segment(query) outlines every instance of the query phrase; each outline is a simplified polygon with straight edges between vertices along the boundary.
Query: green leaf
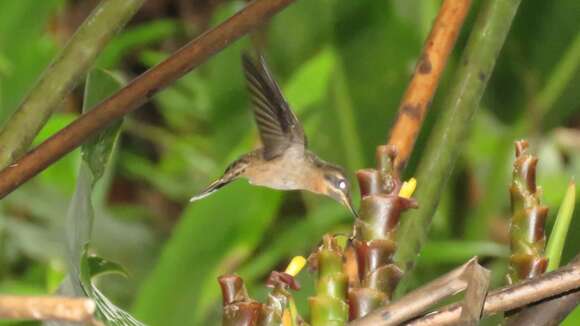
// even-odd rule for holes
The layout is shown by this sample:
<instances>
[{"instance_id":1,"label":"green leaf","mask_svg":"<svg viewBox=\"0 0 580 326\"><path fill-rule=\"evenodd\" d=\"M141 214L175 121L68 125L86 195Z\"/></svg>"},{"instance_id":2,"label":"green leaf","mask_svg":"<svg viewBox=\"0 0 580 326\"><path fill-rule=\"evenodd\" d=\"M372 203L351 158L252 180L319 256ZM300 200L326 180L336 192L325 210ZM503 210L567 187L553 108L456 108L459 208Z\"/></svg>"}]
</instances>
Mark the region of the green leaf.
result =
<instances>
[{"instance_id":1,"label":"green leaf","mask_svg":"<svg viewBox=\"0 0 580 326\"><path fill-rule=\"evenodd\" d=\"M97 257L88 257L87 250L90 239L94 217L94 211L92 201L92 194L96 183L102 176L109 160L121 127L121 120L95 136L82 147L82 159L78 177L76 190L69 207L67 229L68 248L70 271L69 278L73 294L87 296L95 300L97 307L96 315L108 325L143 325L129 314L116 306L104 296L92 282L94 276L107 272L116 272L127 275L123 269L118 265ZM103 70L96 69L90 72L87 78L85 91L84 112L120 88L122 84L117 78Z\"/></svg>"},{"instance_id":2,"label":"green leaf","mask_svg":"<svg viewBox=\"0 0 580 326\"><path fill-rule=\"evenodd\" d=\"M292 106L294 111L298 114L303 113L306 108L321 101L325 96L329 88L331 73L335 68L336 64L336 56L334 52L331 48L326 48L301 65L299 69L294 73L284 89L284 93L288 101Z\"/></svg>"},{"instance_id":3,"label":"green leaf","mask_svg":"<svg viewBox=\"0 0 580 326\"><path fill-rule=\"evenodd\" d=\"M120 131L122 120L118 120L109 127L100 132L81 146L82 157L92 172L95 181L101 178L105 170L106 164L110 157L112 150ZM106 70L96 69L89 73L86 83L85 90L83 108L83 112L86 112L96 105L103 99L109 96L118 90L124 82Z\"/></svg>"},{"instance_id":4,"label":"green leaf","mask_svg":"<svg viewBox=\"0 0 580 326\"><path fill-rule=\"evenodd\" d=\"M549 260L547 270L548 272L556 269L559 267L562 254L569 227L572 219L573 213L574 212L576 187L574 182L570 182L568 188L561 205L556 218L555 224L549 238L546 250L546 255Z\"/></svg>"},{"instance_id":5,"label":"green leaf","mask_svg":"<svg viewBox=\"0 0 580 326\"><path fill-rule=\"evenodd\" d=\"M109 274L118 274L128 278L128 273L120 264L113 262L107 260L101 257L92 255L93 256L88 256L88 245L85 245L81 258L81 278L84 282L88 284L92 279L102 275Z\"/></svg>"},{"instance_id":6,"label":"green leaf","mask_svg":"<svg viewBox=\"0 0 580 326\"><path fill-rule=\"evenodd\" d=\"M143 285L137 299L134 311L139 318L153 325L203 325L208 302L212 303L219 289L215 282L218 275L229 272L247 257L257 245L272 221L279 206L282 193L274 190L251 186L241 179L224 188L206 199L190 204L185 210L164 249L155 268Z\"/></svg>"}]
</instances>

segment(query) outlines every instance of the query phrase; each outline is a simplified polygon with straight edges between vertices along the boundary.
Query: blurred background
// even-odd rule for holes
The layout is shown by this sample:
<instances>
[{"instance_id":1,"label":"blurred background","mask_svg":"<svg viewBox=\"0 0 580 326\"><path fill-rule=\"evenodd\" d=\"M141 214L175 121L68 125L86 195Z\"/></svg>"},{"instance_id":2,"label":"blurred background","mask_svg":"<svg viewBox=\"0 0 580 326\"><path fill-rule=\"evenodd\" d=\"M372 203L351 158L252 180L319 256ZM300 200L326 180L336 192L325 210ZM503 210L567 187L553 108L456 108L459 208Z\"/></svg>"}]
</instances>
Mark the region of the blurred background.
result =
<instances>
[{"instance_id":1,"label":"blurred background","mask_svg":"<svg viewBox=\"0 0 580 326\"><path fill-rule=\"evenodd\" d=\"M150 325L218 325L221 312L217 275L234 272L243 276L253 297L264 299L264 279L272 269L282 269L293 255L307 255L319 242L323 233L350 233L353 217L333 200L298 192L285 193L251 186L242 180L199 202L189 204L187 200L223 171L234 158L259 144L241 69L240 52L252 46L247 36L185 76L125 120L120 140L105 178L98 185L94 198L96 217L92 244L98 255L124 265L130 277L109 276L99 279L98 285L111 300ZM430 232L430 240L421 253L411 284L417 286L478 255L493 272L493 288L505 284L508 249L509 186L514 140L526 137L540 158L538 183L543 187L543 202L550 207L549 232L569 180L580 175L580 3L576 0L523 1L451 178L445 189ZM380 1L300 0L283 11L259 32L267 59L288 100L303 123L312 149L325 159L344 165L353 180L355 170L374 165L374 147L385 142L399 102L441 1L400 0ZM0 294L50 294L60 285L66 264L63 256L65 215L75 187L80 155L74 151L0 202ZM97 0L0 0L0 123L9 117L50 61L97 4ZM132 79L208 28L216 25L245 6L243 1L209 0L148 0L123 31L119 33L100 56L97 65ZM412 176L433 123L437 119L455 67L482 1L475 0L405 175ZM82 108L82 85L65 100L38 137L37 144L75 119ZM577 210L566 244L563 264L578 253L580 246L580 215ZM297 294L300 312L307 314L307 297L311 295L314 279L309 272L299 276L304 289ZM580 324L578 308L567 325ZM35 325L31 323L0 323L4 325Z\"/></svg>"}]
</instances>

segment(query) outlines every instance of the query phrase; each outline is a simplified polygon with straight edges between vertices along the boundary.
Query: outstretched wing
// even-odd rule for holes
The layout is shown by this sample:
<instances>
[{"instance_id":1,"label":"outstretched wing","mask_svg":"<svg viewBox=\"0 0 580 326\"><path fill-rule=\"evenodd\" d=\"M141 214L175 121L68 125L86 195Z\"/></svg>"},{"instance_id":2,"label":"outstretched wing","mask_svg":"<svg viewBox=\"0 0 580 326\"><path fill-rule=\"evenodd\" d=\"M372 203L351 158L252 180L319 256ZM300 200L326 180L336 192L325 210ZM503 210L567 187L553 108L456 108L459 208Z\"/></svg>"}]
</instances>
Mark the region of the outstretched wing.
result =
<instances>
[{"instance_id":1,"label":"outstretched wing","mask_svg":"<svg viewBox=\"0 0 580 326\"><path fill-rule=\"evenodd\" d=\"M254 112L260 135L264 148L264 158L268 160L275 158L279 155L286 149L293 144L300 144L306 147L307 143L303 128L285 100L278 85L272 77L266 65L264 58L261 55L257 64L245 53L242 58L244 70L253 102Z\"/></svg>"}]
</instances>

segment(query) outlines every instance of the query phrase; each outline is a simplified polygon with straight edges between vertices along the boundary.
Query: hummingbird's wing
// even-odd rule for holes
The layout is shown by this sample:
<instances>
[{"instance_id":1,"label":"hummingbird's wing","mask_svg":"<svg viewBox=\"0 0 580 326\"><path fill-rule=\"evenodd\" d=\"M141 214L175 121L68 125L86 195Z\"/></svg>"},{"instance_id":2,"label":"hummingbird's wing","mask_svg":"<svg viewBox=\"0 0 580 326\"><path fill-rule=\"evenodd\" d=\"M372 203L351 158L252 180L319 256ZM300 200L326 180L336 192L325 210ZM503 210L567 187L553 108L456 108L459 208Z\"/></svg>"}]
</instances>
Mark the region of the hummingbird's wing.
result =
<instances>
[{"instance_id":1,"label":"hummingbird's wing","mask_svg":"<svg viewBox=\"0 0 580 326\"><path fill-rule=\"evenodd\" d=\"M246 54L242 55L244 71L254 106L254 112L260 135L264 148L264 159L269 160L275 158L285 151L288 147L294 144L300 144L306 147L307 141L302 126L284 98L278 85L270 73L266 65L264 58L260 55L258 65Z\"/></svg>"}]
</instances>

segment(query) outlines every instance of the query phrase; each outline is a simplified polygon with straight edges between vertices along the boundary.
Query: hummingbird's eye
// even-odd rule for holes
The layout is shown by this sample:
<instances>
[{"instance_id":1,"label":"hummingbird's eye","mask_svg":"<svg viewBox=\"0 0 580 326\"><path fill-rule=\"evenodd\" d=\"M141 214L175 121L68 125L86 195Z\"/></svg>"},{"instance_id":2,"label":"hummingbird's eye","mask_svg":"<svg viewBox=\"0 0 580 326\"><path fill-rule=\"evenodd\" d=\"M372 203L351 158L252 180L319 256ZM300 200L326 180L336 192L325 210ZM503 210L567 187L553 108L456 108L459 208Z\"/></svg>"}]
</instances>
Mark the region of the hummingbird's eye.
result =
<instances>
[{"instance_id":1,"label":"hummingbird's eye","mask_svg":"<svg viewBox=\"0 0 580 326\"><path fill-rule=\"evenodd\" d=\"M342 190L346 190L347 188L347 184L345 180L340 180L338 183L338 188Z\"/></svg>"}]
</instances>

